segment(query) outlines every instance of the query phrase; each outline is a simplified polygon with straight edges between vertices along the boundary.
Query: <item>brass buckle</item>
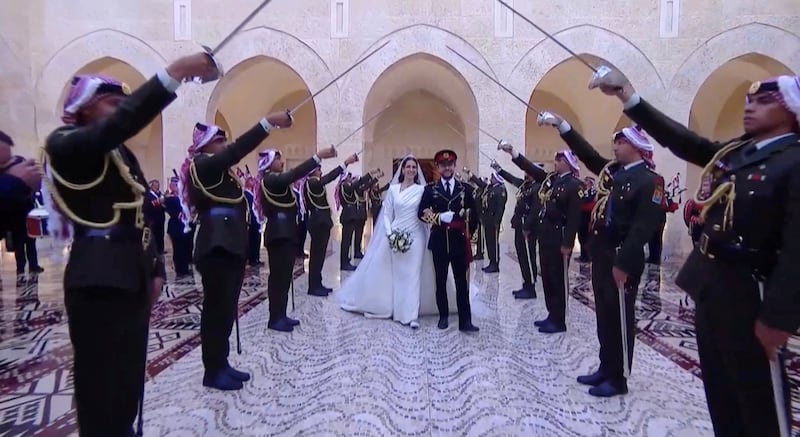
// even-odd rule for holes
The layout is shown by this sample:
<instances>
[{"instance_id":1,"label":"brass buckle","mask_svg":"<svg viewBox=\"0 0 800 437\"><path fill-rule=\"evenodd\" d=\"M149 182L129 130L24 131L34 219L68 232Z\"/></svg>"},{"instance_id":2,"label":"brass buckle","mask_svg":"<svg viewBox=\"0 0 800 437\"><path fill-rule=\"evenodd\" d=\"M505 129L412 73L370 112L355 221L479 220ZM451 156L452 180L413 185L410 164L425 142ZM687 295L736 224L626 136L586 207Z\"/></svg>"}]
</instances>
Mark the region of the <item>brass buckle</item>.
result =
<instances>
[{"instance_id":1,"label":"brass buckle","mask_svg":"<svg viewBox=\"0 0 800 437\"><path fill-rule=\"evenodd\" d=\"M712 254L708 253L709 238L707 234L703 233L700 238L698 244L698 248L701 254L709 258L709 259L713 259L716 257Z\"/></svg>"},{"instance_id":2,"label":"brass buckle","mask_svg":"<svg viewBox=\"0 0 800 437\"><path fill-rule=\"evenodd\" d=\"M142 245L145 250L147 249L150 244L152 235L151 232L150 228L145 226L143 229L142 240Z\"/></svg>"}]
</instances>

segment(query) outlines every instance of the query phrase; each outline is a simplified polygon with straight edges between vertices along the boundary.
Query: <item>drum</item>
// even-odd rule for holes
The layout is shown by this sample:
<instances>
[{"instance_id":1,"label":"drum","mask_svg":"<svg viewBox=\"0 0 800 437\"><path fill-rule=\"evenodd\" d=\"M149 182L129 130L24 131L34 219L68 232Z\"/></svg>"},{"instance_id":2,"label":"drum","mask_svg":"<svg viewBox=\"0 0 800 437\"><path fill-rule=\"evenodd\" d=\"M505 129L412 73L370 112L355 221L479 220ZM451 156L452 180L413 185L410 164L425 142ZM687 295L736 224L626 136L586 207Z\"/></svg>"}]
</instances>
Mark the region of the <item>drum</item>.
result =
<instances>
[{"instance_id":1,"label":"drum","mask_svg":"<svg viewBox=\"0 0 800 437\"><path fill-rule=\"evenodd\" d=\"M48 214L46 210L42 208L34 208L28 215L26 222L27 233L30 238L41 238L43 235L43 228L42 223L43 219L47 218Z\"/></svg>"}]
</instances>

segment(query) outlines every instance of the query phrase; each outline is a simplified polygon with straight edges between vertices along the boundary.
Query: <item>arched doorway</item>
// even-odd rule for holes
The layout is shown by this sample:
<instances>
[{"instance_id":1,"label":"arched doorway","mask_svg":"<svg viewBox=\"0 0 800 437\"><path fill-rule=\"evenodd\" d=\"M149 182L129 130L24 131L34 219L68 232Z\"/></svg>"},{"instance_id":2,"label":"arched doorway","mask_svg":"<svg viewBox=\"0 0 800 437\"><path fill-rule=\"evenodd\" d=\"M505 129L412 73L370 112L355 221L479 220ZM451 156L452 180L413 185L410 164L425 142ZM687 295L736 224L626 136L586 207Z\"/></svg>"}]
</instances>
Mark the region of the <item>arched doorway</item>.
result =
<instances>
[{"instance_id":1,"label":"arched doorway","mask_svg":"<svg viewBox=\"0 0 800 437\"><path fill-rule=\"evenodd\" d=\"M713 140L726 141L744 134L742 120L745 103L745 96L752 82L784 74L794 74L788 67L773 58L757 53L751 53L737 57L726 62L711 73L702 84L691 105L689 128L700 135ZM693 195L697 189L701 168L692 164L688 164L686 184L688 194Z\"/></svg>"},{"instance_id":2,"label":"arched doorway","mask_svg":"<svg viewBox=\"0 0 800 437\"><path fill-rule=\"evenodd\" d=\"M166 186L163 165L163 133L162 116L158 115L147 127L125 143L135 154L140 163L147 180L158 179L161 183L162 188ZM61 114L63 110L63 104L69 90L71 78L76 75L87 74L100 74L109 76L126 83L132 89L136 89L148 79L129 64L116 58L110 57L103 57L90 62L74 73L64 86L57 103L56 114Z\"/></svg>"},{"instance_id":3,"label":"arched doorway","mask_svg":"<svg viewBox=\"0 0 800 437\"><path fill-rule=\"evenodd\" d=\"M624 120L620 118L622 107L617 99L610 98L599 92L588 89L586 85L591 72L583 63L574 58L570 58L553 67L546 73L531 94L529 105L543 111L556 112L563 117L595 147L601 155L612 158L611 136L615 130ZM560 137L558 130L548 126L537 126L537 112L528 109L526 114L525 151L528 158L537 162L551 163L556 152L567 147ZM580 56L593 65L610 65L609 62L592 55L584 54Z\"/></svg>"},{"instance_id":4,"label":"arched doorway","mask_svg":"<svg viewBox=\"0 0 800 437\"><path fill-rule=\"evenodd\" d=\"M304 79L289 66L277 59L264 56L256 56L243 61L231 69L216 86L209 102L208 113L213 115L213 122L225 129L229 134L229 140L233 140L251 128L263 117L269 113L293 108L311 94ZM282 152L288 168L295 166L312 155L316 149L317 131L317 118L315 105L312 100L294 114L294 124L292 128L284 130L274 130L263 144L241 162L240 168L244 171L247 166L255 174L258 158L257 151L267 148L276 148Z\"/></svg>"},{"instance_id":5,"label":"arched doorway","mask_svg":"<svg viewBox=\"0 0 800 437\"><path fill-rule=\"evenodd\" d=\"M445 148L453 149L459 157L459 168L466 166L477 172L477 134L478 112L475 97L468 83L458 71L445 61L433 55L418 53L401 59L387 68L377 79L367 95L362 119L364 123L380 111L386 109L380 116L364 127L364 172L380 167L386 175L386 181L391 177L393 160L412 153L425 163L432 159L436 151Z\"/></svg>"}]
</instances>

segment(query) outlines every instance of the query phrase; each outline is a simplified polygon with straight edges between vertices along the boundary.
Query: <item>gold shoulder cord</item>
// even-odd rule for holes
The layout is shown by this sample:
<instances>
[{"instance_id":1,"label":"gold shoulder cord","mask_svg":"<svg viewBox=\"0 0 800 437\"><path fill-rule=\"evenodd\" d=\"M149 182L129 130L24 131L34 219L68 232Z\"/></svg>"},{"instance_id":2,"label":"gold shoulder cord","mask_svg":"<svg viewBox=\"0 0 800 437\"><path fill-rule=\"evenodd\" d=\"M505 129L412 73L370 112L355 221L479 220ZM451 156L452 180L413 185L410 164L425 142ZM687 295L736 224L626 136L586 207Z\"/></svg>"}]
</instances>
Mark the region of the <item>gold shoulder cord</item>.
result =
<instances>
[{"instance_id":1,"label":"gold shoulder cord","mask_svg":"<svg viewBox=\"0 0 800 437\"><path fill-rule=\"evenodd\" d=\"M315 202L315 198L320 199L324 198L327 194L323 186L322 193L317 194L312 191L309 184L309 178L305 182L305 190L309 195L309 202L316 208L320 210L330 209L330 205L321 205Z\"/></svg>"},{"instance_id":2,"label":"gold shoulder cord","mask_svg":"<svg viewBox=\"0 0 800 437\"><path fill-rule=\"evenodd\" d=\"M590 215L590 221L592 224L605 214L608 202L608 198L613 187L613 178L610 171L611 166L618 162L615 160L611 160L606 164L598 175L597 195L597 199ZM610 184L603 182L605 181L610 182Z\"/></svg>"},{"instance_id":3,"label":"gold shoulder cord","mask_svg":"<svg viewBox=\"0 0 800 437\"><path fill-rule=\"evenodd\" d=\"M354 190L352 198L348 198L348 196L343 186L339 191L342 197L342 199L346 204L351 205L355 204L357 201L357 195Z\"/></svg>"},{"instance_id":4,"label":"gold shoulder cord","mask_svg":"<svg viewBox=\"0 0 800 437\"><path fill-rule=\"evenodd\" d=\"M215 202L226 204L240 204L244 199L244 190L242 188L238 178L229 167L228 173L239 186L241 192L239 196L235 198L228 198L214 195L208 191L222 185L225 176L223 174L217 183L209 187L205 187L197 174L196 166L193 158L189 165L189 174L191 179L192 185L196 188L205 196ZM244 209L246 210L245 218L247 223L250 223L250 207Z\"/></svg>"},{"instance_id":5,"label":"gold shoulder cord","mask_svg":"<svg viewBox=\"0 0 800 437\"><path fill-rule=\"evenodd\" d=\"M713 173L716 163L726 155L731 152L750 142L748 141L736 141L720 149L705 166L700 176L700 182L694 196L694 201L703 205L700 216L702 220L705 220L709 211L714 204L719 203L725 203L723 217L722 230L726 231L733 228L734 215L735 187L735 175L731 175L730 180L720 184L707 199L701 199L703 184L703 179L707 177L713 178Z\"/></svg>"},{"instance_id":6,"label":"gold shoulder cord","mask_svg":"<svg viewBox=\"0 0 800 437\"><path fill-rule=\"evenodd\" d=\"M290 194L289 191L289 187L282 193L273 193L267 189L262 179L261 186L261 190L264 195L267 202L277 207L286 208L294 207L297 203L294 195L292 195L292 202L281 202L277 201L274 197L286 196Z\"/></svg>"},{"instance_id":7,"label":"gold shoulder cord","mask_svg":"<svg viewBox=\"0 0 800 437\"><path fill-rule=\"evenodd\" d=\"M116 202L111 205L115 212L112 219L107 222L93 222L82 218L69 208L57 188L54 182L47 177L43 178L53 200L64 215L74 223L87 227L100 228L110 228L119 222L122 209L136 209L135 226L140 229L144 227L144 219L142 208L144 199L145 187L134 180L129 167L125 164L119 151L113 150L104 156L104 165L101 175L91 182L84 184L76 184L68 181L59 174L51 164L50 172L55 180L66 188L75 191L86 191L99 185L106 177L109 166L109 160L113 162L123 180L130 186L134 195L134 200L130 202ZM42 146L41 163L49 162L50 156Z\"/></svg>"},{"instance_id":8,"label":"gold shoulder cord","mask_svg":"<svg viewBox=\"0 0 800 437\"><path fill-rule=\"evenodd\" d=\"M552 193L552 188L548 188L548 183L552 184L552 179L555 173L549 173L545 179L542 183L538 191L538 195L543 206L544 206L549 199Z\"/></svg>"}]
</instances>

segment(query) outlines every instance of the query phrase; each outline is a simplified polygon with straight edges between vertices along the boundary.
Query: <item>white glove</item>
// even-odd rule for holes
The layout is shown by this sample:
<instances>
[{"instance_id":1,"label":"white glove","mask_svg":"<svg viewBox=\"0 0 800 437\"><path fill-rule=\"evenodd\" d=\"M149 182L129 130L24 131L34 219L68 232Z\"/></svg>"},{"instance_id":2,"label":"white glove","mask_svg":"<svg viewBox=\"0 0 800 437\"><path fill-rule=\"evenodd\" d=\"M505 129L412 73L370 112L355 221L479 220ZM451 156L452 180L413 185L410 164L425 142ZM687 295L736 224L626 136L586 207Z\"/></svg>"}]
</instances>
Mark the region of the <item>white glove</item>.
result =
<instances>
[{"instance_id":1,"label":"white glove","mask_svg":"<svg viewBox=\"0 0 800 437\"><path fill-rule=\"evenodd\" d=\"M498 145L498 150L502 150L508 153L513 154L514 149L513 147L510 143L505 140L501 140L499 144Z\"/></svg>"},{"instance_id":2,"label":"white glove","mask_svg":"<svg viewBox=\"0 0 800 437\"><path fill-rule=\"evenodd\" d=\"M601 65L593 75L589 85L589 89L600 88L605 94L616 90L622 89L629 82L621 72L604 65Z\"/></svg>"},{"instance_id":3,"label":"white glove","mask_svg":"<svg viewBox=\"0 0 800 437\"><path fill-rule=\"evenodd\" d=\"M445 223L451 223L453 219L455 213L451 211L449 211L440 214L440 221L444 222Z\"/></svg>"},{"instance_id":4,"label":"white glove","mask_svg":"<svg viewBox=\"0 0 800 437\"><path fill-rule=\"evenodd\" d=\"M544 111L539 114L537 118L537 125L542 126L547 125L555 127L559 125L562 120L551 112Z\"/></svg>"}]
</instances>

